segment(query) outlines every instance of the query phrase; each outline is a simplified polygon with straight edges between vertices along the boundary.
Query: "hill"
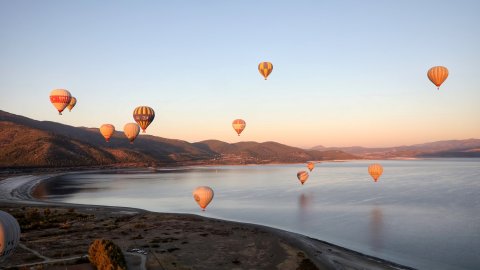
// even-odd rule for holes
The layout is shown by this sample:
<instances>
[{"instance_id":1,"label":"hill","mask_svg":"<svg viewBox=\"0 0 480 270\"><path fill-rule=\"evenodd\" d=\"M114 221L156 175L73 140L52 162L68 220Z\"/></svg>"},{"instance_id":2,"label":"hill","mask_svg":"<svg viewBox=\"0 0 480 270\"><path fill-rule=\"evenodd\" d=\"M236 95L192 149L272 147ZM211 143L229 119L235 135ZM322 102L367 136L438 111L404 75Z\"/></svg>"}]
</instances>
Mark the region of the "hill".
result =
<instances>
[{"instance_id":1,"label":"hill","mask_svg":"<svg viewBox=\"0 0 480 270\"><path fill-rule=\"evenodd\" d=\"M359 156L363 158L374 159L399 158L439 157L480 157L480 139L467 139L463 140L451 140L432 142L407 146L390 147L382 148L367 148L358 146L348 147L328 147L318 146L311 148L314 150L319 150L323 151L328 150L337 150Z\"/></svg>"},{"instance_id":2,"label":"hill","mask_svg":"<svg viewBox=\"0 0 480 270\"><path fill-rule=\"evenodd\" d=\"M337 150L320 151L316 150L306 150L272 142L259 143L255 142L243 142L232 144L214 140L192 143L180 140L169 139L148 135L141 135L133 144L129 144L122 132L115 132L109 143L106 143L97 128L76 127L48 121L39 121L0 110L0 168L50 167L103 166L111 165L132 166L186 165L193 164L258 164L282 162L289 163L313 160L353 159L357 157Z\"/></svg>"}]
</instances>

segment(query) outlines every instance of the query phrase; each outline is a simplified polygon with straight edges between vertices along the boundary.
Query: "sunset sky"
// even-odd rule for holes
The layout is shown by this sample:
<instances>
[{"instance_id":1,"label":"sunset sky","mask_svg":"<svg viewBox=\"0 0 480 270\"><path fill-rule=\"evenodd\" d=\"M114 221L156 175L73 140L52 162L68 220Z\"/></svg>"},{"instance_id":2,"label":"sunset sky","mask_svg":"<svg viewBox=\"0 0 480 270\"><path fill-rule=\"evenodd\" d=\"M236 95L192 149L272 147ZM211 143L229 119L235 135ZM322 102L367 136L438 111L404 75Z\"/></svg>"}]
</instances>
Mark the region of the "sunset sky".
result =
<instances>
[{"instance_id":1,"label":"sunset sky","mask_svg":"<svg viewBox=\"0 0 480 270\"><path fill-rule=\"evenodd\" d=\"M480 138L480 0L335 1L91 1L0 1L0 109L39 120L55 121L74 126L97 127L104 123L111 123L120 131L126 122L133 122L132 113L136 106L146 105L155 109L156 117L147 134L193 142L208 139L217 139L229 142L248 141L274 141L298 147L327 146L396 146L450 139ZM65 111L60 117L49 101L49 92L56 88L67 88L79 101L72 112ZM438 65L446 66L451 74L438 91L425 74L429 68ZM256 69L260 61L272 61L274 70L266 82ZM243 118L248 124L239 138L230 123L237 118Z\"/></svg>"}]
</instances>

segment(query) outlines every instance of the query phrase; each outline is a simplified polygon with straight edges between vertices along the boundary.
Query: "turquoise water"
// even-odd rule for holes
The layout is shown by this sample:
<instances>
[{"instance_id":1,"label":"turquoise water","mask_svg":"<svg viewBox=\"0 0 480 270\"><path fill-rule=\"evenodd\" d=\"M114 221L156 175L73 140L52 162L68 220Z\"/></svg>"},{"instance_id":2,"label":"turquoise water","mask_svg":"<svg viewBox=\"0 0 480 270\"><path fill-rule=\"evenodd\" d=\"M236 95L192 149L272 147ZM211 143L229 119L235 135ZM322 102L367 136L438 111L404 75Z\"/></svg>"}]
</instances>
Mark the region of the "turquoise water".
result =
<instances>
[{"instance_id":1,"label":"turquoise water","mask_svg":"<svg viewBox=\"0 0 480 270\"><path fill-rule=\"evenodd\" d=\"M37 190L42 199L65 202L136 207L161 212L193 213L206 216L266 225L300 233L371 255L420 269L480 269L480 159L431 159L433 160L325 162L317 165L304 186L296 178L297 171L306 169L303 164L281 165L200 167L144 173L97 173L65 175L43 184ZM194 188L201 185L211 186L215 193L215 197L204 213L194 202L191 194ZM375 184L367 172L368 163L379 162L384 166L384 173Z\"/></svg>"}]
</instances>

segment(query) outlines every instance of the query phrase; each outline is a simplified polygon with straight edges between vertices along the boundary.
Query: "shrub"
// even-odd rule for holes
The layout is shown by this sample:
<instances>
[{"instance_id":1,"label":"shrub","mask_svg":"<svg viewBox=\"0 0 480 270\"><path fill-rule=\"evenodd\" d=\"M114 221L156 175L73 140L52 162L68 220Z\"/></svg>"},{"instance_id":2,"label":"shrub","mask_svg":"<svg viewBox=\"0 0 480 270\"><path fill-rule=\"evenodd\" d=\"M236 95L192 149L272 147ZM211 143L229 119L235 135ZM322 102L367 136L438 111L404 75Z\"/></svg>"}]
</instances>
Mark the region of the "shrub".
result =
<instances>
[{"instance_id":1,"label":"shrub","mask_svg":"<svg viewBox=\"0 0 480 270\"><path fill-rule=\"evenodd\" d=\"M88 251L90 263L99 270L126 270L126 264L125 259L122 252L120 248L110 240L102 239L95 239L90 246Z\"/></svg>"}]
</instances>

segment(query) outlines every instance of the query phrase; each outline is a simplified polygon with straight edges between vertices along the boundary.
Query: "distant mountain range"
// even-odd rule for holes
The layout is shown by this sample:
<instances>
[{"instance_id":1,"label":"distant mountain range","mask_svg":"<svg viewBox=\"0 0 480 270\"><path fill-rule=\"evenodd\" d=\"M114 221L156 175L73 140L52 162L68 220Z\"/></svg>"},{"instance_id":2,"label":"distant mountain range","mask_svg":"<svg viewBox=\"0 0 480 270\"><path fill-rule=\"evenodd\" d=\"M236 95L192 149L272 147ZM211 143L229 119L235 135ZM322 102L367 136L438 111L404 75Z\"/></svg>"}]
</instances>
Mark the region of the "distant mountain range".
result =
<instances>
[{"instance_id":1,"label":"distant mountain range","mask_svg":"<svg viewBox=\"0 0 480 270\"><path fill-rule=\"evenodd\" d=\"M330 147L318 146L311 148L314 150L326 151L331 150L336 150L341 151L367 159L381 159L404 158L417 158L440 157L480 157L480 139L466 139L464 140L451 140L441 141L405 146L378 148L369 148L357 146L351 147Z\"/></svg>"},{"instance_id":2,"label":"distant mountain range","mask_svg":"<svg viewBox=\"0 0 480 270\"><path fill-rule=\"evenodd\" d=\"M140 135L134 143L130 144L122 132L118 131L113 135L109 143L105 142L97 128L76 127L48 121L39 121L6 112L0 110L0 168L32 168L44 167L48 168L88 166L147 166L170 165L209 164L256 164L279 163L294 163L315 160L357 159L357 156L338 150L308 150L292 147L274 142L241 142L232 144L215 140L210 140L193 143L180 140L169 139L148 135Z\"/></svg>"}]
</instances>

